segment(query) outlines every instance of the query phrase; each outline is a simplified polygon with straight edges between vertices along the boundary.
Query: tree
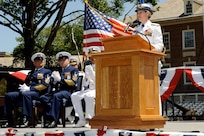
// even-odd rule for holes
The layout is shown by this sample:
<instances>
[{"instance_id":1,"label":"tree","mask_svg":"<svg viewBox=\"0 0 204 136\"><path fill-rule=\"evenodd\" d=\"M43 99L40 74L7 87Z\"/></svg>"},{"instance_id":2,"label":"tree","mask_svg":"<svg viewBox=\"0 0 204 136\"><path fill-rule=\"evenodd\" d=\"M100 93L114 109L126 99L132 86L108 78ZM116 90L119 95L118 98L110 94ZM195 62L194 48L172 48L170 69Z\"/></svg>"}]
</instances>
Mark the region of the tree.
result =
<instances>
[{"instance_id":1,"label":"tree","mask_svg":"<svg viewBox=\"0 0 204 136\"><path fill-rule=\"evenodd\" d=\"M55 59L55 54L60 51L68 51L72 54L81 54L82 53L83 37L83 27L78 25L72 24L74 25L66 25L58 30L58 31L55 38L50 47L46 52L47 52L47 56L46 58L47 60L46 67L52 67L56 66L57 63ZM44 28L39 35L35 40L35 45L34 52L38 52L44 49L45 44L49 36L50 30L51 32L51 27L46 27L48 28ZM15 56L15 58L13 62L15 67L20 62L23 60L22 56L23 56L22 52L23 46L23 40L22 38L18 38L17 40L20 44L16 47L15 48L13 52L13 56ZM74 29L73 33L74 37L75 42L76 40L77 45L75 46L75 45L72 38L72 29ZM76 46L79 48L79 53L77 51Z\"/></svg>"},{"instance_id":2,"label":"tree","mask_svg":"<svg viewBox=\"0 0 204 136\"><path fill-rule=\"evenodd\" d=\"M9 28L14 31L20 34L23 38L24 45L23 52L24 57L25 61L25 67L30 67L32 66L32 62L30 60L31 56L34 52L34 49L36 44L35 40L38 36L39 34L48 23L51 19L54 16L54 20L51 25L51 30L48 38L42 51L46 54L47 54L47 50L52 43L61 24L64 13L65 8L69 0L59 0L55 2L51 0L17 0L12 0L14 1L8 0L4 0L3 4L0 8L0 18L4 21L0 21L0 25L2 25Z\"/></svg>"},{"instance_id":3,"label":"tree","mask_svg":"<svg viewBox=\"0 0 204 136\"><path fill-rule=\"evenodd\" d=\"M67 15L63 14L67 5L68 1L73 1L71 0L54 0L56 1L50 0L1 0L0 13L0 25L2 25L9 28L15 32L20 34L23 39L23 48L18 49L23 51L22 55L25 60L25 67L31 67L32 63L30 60L31 56L34 52L36 47L38 47L36 41L41 31L51 22L50 27L51 28L46 41L41 49L47 56L47 53L53 45L53 42L56 36L59 29L79 18L83 17L85 11L79 10L74 12ZM135 0L89 0L90 5L91 5L102 12L112 17L116 18L120 16L123 11L123 4L126 2L135 2ZM64 18L74 13L78 13L78 15L73 19L69 21L63 21L63 17Z\"/></svg>"}]
</instances>

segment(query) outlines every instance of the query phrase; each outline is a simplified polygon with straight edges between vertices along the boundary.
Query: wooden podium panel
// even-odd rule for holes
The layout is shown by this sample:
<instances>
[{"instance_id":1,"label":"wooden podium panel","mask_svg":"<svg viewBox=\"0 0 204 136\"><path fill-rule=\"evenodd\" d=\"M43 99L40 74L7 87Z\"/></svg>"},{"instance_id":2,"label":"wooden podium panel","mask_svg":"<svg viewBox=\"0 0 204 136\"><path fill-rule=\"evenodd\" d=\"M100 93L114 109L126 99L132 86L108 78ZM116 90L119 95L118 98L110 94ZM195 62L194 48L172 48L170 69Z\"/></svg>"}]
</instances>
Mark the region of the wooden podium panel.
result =
<instances>
[{"instance_id":1,"label":"wooden podium panel","mask_svg":"<svg viewBox=\"0 0 204 136\"><path fill-rule=\"evenodd\" d=\"M89 122L92 128L100 128L105 125L110 128L119 129L142 129L163 128L165 123L167 119L163 118L160 114L159 87L158 64L158 59L165 54L149 50L154 48L148 42L143 39L138 35L134 35L132 36L123 36L111 38L107 38L103 39L105 51L101 53L95 54L93 56L96 60L95 59L96 67L96 115Z\"/></svg>"},{"instance_id":2,"label":"wooden podium panel","mask_svg":"<svg viewBox=\"0 0 204 136\"><path fill-rule=\"evenodd\" d=\"M100 128L105 125L110 128L121 129L136 129L159 128L163 128L166 120L160 114L159 89L158 64L158 60L162 55L162 53L154 52L147 50L141 50L130 50L111 52L105 52L98 54L92 55L96 60L96 115L89 122L92 128Z\"/></svg>"},{"instance_id":3,"label":"wooden podium panel","mask_svg":"<svg viewBox=\"0 0 204 136\"><path fill-rule=\"evenodd\" d=\"M146 41L139 35L132 35L130 36L120 36L112 38L105 38L101 40L104 42L105 53L106 52L119 51L130 50L141 49L145 49L149 50L154 48L151 44Z\"/></svg>"}]
</instances>

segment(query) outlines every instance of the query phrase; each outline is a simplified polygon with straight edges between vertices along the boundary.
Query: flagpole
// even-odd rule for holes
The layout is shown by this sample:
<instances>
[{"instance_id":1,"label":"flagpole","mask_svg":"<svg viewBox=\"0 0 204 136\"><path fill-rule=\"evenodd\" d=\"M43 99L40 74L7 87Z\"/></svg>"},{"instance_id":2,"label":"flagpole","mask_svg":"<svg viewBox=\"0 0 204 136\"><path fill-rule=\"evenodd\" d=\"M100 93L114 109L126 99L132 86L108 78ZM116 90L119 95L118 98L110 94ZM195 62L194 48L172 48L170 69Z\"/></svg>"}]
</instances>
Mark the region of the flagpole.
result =
<instances>
[{"instance_id":1,"label":"flagpole","mask_svg":"<svg viewBox=\"0 0 204 136\"><path fill-rule=\"evenodd\" d=\"M88 4L88 0L84 0L85 3Z\"/></svg>"},{"instance_id":2,"label":"flagpole","mask_svg":"<svg viewBox=\"0 0 204 136\"><path fill-rule=\"evenodd\" d=\"M86 9L87 11L86 6L87 4L89 7L88 0L84 0L85 6L85 18L86 18ZM87 60L87 54L85 53L84 55L84 49L83 51L83 61L86 60ZM84 68L84 63L83 65L83 70ZM84 23L84 25L85 25L85 24ZM85 19L84 19L84 20L85 20Z\"/></svg>"}]
</instances>

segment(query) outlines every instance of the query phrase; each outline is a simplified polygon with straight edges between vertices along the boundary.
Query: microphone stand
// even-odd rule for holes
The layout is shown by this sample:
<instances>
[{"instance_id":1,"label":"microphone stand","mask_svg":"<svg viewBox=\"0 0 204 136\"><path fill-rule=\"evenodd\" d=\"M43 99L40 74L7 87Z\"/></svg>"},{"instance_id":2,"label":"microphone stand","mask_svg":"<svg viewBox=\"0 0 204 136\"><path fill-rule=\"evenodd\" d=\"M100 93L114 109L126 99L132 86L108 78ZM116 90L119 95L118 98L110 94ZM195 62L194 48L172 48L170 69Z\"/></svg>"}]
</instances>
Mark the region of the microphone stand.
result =
<instances>
[{"instance_id":1,"label":"microphone stand","mask_svg":"<svg viewBox=\"0 0 204 136\"><path fill-rule=\"evenodd\" d=\"M147 40L150 46L150 51L152 49L149 39L150 38L146 37L148 36L136 30L132 30L134 31L130 30L127 29L131 26L132 27L134 27L140 24L141 23L137 20L135 20L135 21L131 23L129 22L126 27L125 26L124 32L130 31L134 32L133 33L139 34L145 37Z\"/></svg>"},{"instance_id":2,"label":"microphone stand","mask_svg":"<svg viewBox=\"0 0 204 136\"><path fill-rule=\"evenodd\" d=\"M136 30L134 30L133 33L139 34L145 37L147 40L149 44L150 50L152 50L152 49L149 38L147 37L148 36Z\"/></svg>"}]
</instances>

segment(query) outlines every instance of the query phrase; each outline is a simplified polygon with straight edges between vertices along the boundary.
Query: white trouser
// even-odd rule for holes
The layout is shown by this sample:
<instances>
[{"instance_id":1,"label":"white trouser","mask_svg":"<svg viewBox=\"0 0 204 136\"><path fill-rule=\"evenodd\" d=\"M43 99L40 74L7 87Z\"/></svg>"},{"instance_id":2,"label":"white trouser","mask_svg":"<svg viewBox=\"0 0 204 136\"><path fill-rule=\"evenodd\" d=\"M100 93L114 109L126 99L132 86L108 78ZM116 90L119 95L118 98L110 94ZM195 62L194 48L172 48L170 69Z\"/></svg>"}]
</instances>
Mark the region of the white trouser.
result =
<instances>
[{"instance_id":1,"label":"white trouser","mask_svg":"<svg viewBox=\"0 0 204 136\"><path fill-rule=\"evenodd\" d=\"M95 114L95 90L88 90L84 97L85 102L86 112L85 118L89 119L93 118L93 117Z\"/></svg>"},{"instance_id":2,"label":"white trouser","mask_svg":"<svg viewBox=\"0 0 204 136\"><path fill-rule=\"evenodd\" d=\"M79 91L72 94L71 97L72 103L75 111L75 115L79 117L80 120L85 120L85 118L87 118L91 119L95 114L95 90L91 90L87 89L88 90ZM84 118L84 114L81 101L84 97L85 103L85 116Z\"/></svg>"}]
</instances>

